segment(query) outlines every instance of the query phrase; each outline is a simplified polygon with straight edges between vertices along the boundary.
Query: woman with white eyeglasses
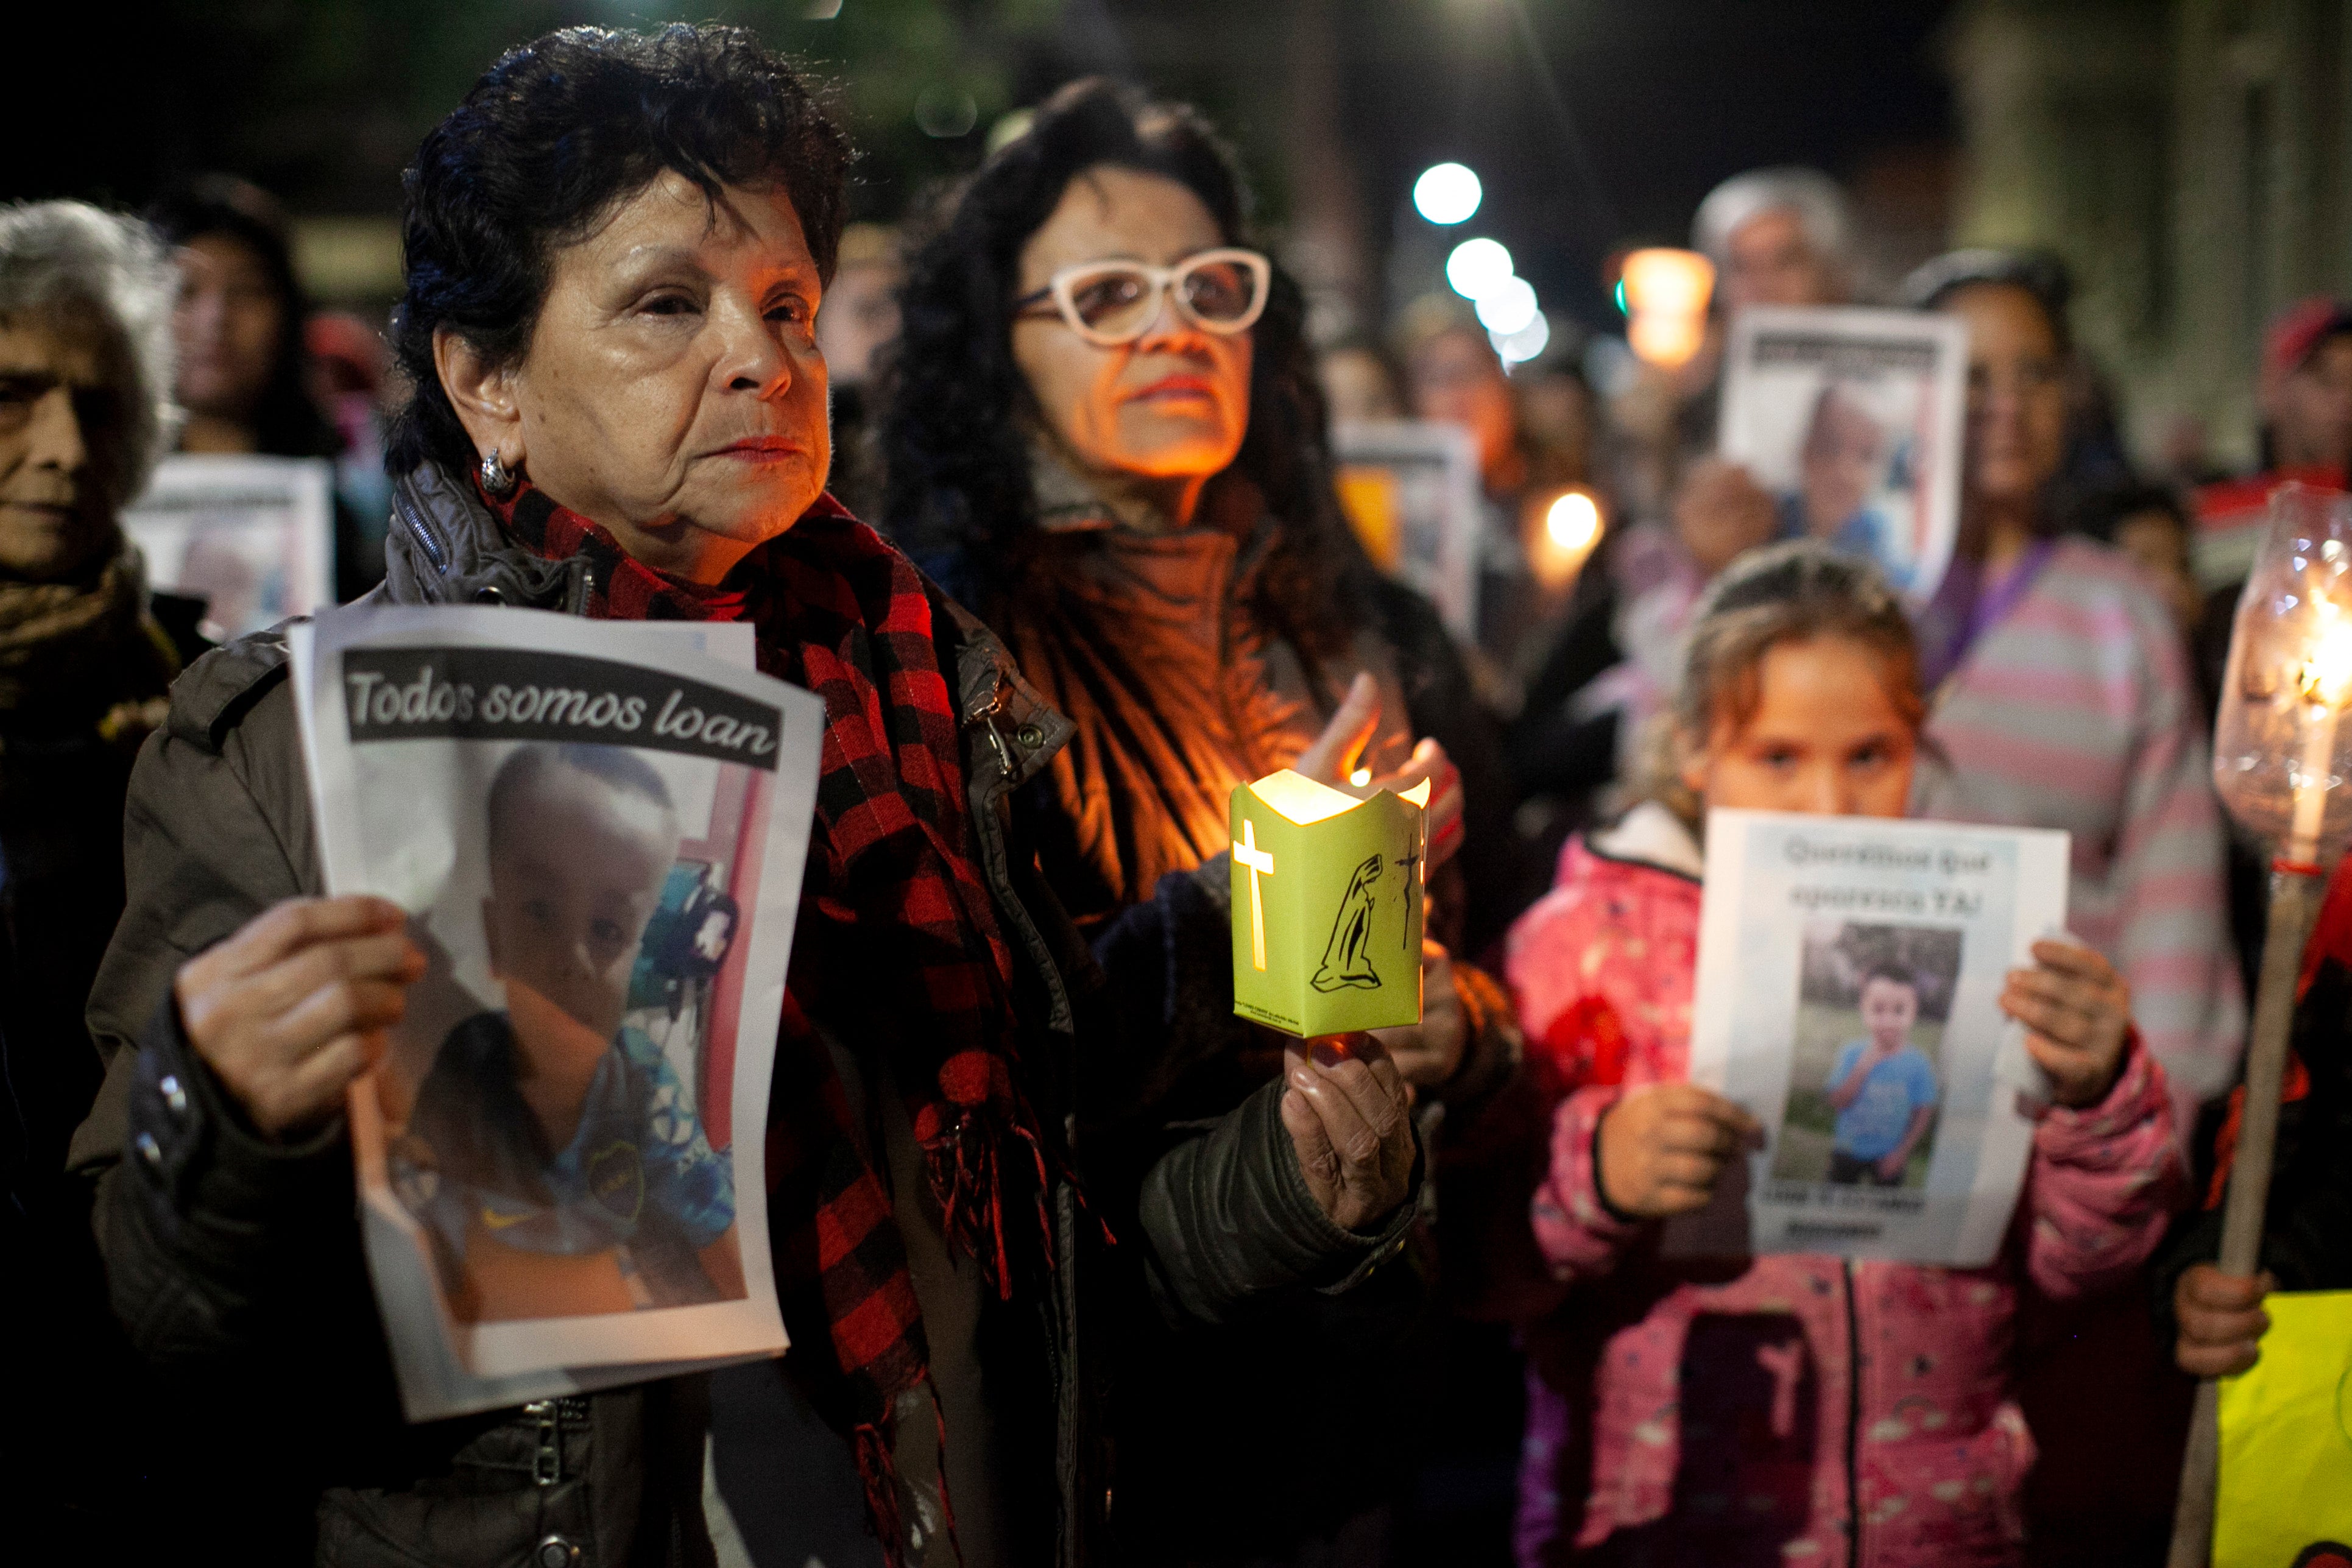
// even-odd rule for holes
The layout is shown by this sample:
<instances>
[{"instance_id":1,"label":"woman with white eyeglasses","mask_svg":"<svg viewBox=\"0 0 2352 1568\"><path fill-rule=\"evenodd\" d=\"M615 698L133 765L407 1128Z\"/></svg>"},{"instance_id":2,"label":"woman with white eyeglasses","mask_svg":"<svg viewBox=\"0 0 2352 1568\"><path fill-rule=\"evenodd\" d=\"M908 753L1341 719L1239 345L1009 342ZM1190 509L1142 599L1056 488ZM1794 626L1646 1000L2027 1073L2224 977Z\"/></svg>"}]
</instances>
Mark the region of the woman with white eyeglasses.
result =
<instances>
[{"instance_id":1,"label":"woman with white eyeglasses","mask_svg":"<svg viewBox=\"0 0 2352 1568\"><path fill-rule=\"evenodd\" d=\"M1165 947L1164 993L1112 999L1181 1033L1188 1070L1145 1079L1098 1061L1097 1093L1237 1128L1251 1101L1277 1097L1286 1129L1324 1052L1293 1053L1233 1016L1226 899L1229 798L1235 784L1291 765L1343 784L1433 780L1431 932L1478 940L1509 912L1478 905L1480 853L1506 847L1496 751L1463 668L1428 603L1372 571L1339 511L1299 289L1244 239L1244 193L1228 155L1198 114L1095 81L1066 88L956 193L901 286L902 335L885 371L886 528L1005 638L1027 676L1077 731L1054 762L1038 868L1100 948ZM1120 1468L1114 1522L1124 1563L1383 1562L1389 1513L1414 1447L1404 1339L1422 1305L1418 1271L1392 1253L1270 1293L1211 1333L1160 1334L1154 1311L1111 1350ZM1386 1055L1419 1096L1470 1112L1513 1076L1517 1043L1496 990L1433 942L1425 955L1426 1022L1346 1048ZM1139 1290L1162 1291L1150 1242L1121 1249ZM1097 1149L1093 1180L1118 1180Z\"/></svg>"}]
</instances>

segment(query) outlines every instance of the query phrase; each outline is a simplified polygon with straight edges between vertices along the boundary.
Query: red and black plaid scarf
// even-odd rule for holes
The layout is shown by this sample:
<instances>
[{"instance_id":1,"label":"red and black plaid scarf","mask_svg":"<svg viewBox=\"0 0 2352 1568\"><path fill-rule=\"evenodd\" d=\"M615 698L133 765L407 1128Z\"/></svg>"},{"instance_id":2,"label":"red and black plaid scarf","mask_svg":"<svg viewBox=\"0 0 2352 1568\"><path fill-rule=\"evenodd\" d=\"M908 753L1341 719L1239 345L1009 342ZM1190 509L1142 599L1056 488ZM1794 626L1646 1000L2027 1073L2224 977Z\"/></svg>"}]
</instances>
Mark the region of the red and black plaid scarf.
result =
<instances>
[{"instance_id":1,"label":"red and black plaid scarf","mask_svg":"<svg viewBox=\"0 0 2352 1568\"><path fill-rule=\"evenodd\" d=\"M767 1149L772 1249L796 1377L827 1419L853 1440L871 1520L894 1566L902 1555L891 1447L897 1396L928 1382L928 1349L889 1193L876 1169L879 1138L856 1127L816 1020L868 1064L868 1094L900 1093L951 1244L980 1258L988 1279L1009 1297L1013 1270L1003 1223L1006 1180L1034 1187L1040 1258L1051 1266L1045 1158L1034 1113L1018 1088L1011 952L974 855L950 675L940 668L930 600L914 566L826 494L788 532L753 553L716 590L675 581L632 560L605 531L528 488L497 509L515 542L545 559L586 558L589 617L751 620L762 671L815 692L827 712L815 816L770 1097Z\"/></svg>"}]
</instances>

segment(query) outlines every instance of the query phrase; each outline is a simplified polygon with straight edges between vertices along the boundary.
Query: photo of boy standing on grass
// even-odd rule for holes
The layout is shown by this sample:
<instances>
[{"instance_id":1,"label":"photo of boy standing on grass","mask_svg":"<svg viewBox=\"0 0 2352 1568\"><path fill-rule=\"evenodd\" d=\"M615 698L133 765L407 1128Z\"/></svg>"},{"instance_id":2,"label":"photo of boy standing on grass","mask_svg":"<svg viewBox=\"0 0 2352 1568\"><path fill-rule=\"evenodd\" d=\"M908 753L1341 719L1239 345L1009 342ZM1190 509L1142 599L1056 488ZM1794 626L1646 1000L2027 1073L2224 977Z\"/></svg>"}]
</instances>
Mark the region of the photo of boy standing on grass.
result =
<instances>
[{"instance_id":1,"label":"photo of boy standing on grass","mask_svg":"<svg viewBox=\"0 0 2352 1568\"><path fill-rule=\"evenodd\" d=\"M1913 1152L1927 1136L1940 1096L1934 1067L1910 1037L1919 1014L1919 981L1908 969L1884 963L1866 973L1859 994L1859 1011L1868 1034L1843 1046L1825 1084L1826 1100L1836 1113L1828 1181L1840 1184L1902 1185Z\"/></svg>"}]
</instances>

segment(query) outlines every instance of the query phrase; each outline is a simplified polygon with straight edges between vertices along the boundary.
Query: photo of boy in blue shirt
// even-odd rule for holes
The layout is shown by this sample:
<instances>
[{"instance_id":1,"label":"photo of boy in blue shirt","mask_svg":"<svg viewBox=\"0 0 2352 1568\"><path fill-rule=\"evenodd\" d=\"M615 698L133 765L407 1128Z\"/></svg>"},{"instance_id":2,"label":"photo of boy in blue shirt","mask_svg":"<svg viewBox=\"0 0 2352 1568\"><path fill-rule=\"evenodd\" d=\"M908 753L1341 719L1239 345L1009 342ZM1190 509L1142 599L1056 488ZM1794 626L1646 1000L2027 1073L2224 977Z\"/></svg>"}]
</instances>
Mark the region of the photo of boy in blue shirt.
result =
<instances>
[{"instance_id":1,"label":"photo of boy in blue shirt","mask_svg":"<svg viewBox=\"0 0 2352 1568\"><path fill-rule=\"evenodd\" d=\"M1927 1135L1940 1095L1934 1067L1909 1037L1919 1013L1919 982L1912 973L1895 964L1879 964L1865 973L1858 1005L1868 1036L1843 1045L1826 1079L1825 1095L1836 1115L1828 1181L1843 1184L1902 1185L1912 1153Z\"/></svg>"},{"instance_id":2,"label":"photo of boy in blue shirt","mask_svg":"<svg viewBox=\"0 0 2352 1568\"><path fill-rule=\"evenodd\" d=\"M656 1044L624 1021L634 968L679 847L678 817L661 773L626 748L572 744L523 746L496 774L488 799L488 893L481 910L490 969L506 989L506 1008L468 1016L445 1038L391 1159L402 1201L428 1230L453 1314L468 1321L559 1317L740 1298L745 1293L735 1233L731 1164L709 1146L690 1094Z\"/></svg>"}]
</instances>

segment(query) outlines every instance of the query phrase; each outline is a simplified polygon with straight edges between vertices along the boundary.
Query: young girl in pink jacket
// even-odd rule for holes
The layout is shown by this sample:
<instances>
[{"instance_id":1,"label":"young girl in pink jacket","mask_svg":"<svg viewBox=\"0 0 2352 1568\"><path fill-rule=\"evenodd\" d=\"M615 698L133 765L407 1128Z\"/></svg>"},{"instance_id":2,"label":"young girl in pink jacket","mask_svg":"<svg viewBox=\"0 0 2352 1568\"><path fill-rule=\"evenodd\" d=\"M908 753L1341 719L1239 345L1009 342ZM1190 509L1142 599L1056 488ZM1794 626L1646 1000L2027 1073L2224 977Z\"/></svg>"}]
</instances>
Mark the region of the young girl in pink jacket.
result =
<instances>
[{"instance_id":1,"label":"young girl in pink jacket","mask_svg":"<svg viewBox=\"0 0 2352 1568\"><path fill-rule=\"evenodd\" d=\"M2006 1247L1990 1268L1961 1270L1794 1255L1697 1262L1659 1256L1659 1221L1704 1207L1727 1164L1746 1158L1759 1131L1748 1111L1685 1080L1702 870L1696 830L1706 805L1888 817L1904 814L1923 715L1912 634L1899 604L1867 567L1805 543L1751 555L1717 583L1693 622L1676 702L1655 748L1643 802L1612 827L1568 844L1553 889L1513 927L1507 967L1532 1052L1546 1055L1569 1092L1552 1118L1548 1171L1531 1204L1536 1241L1563 1294L1529 1339L1528 1411L1517 1543L1521 1564L2006 1564L2020 1561L2019 1491L2034 1447L2011 1392L2013 1320L2022 1291L2069 1299L2123 1284L2156 1246L2182 1184L2162 1074L2131 1031L2128 988L2104 956L2069 942L2038 942L2034 967L2011 972L2001 1001L2053 1085Z\"/></svg>"}]
</instances>

